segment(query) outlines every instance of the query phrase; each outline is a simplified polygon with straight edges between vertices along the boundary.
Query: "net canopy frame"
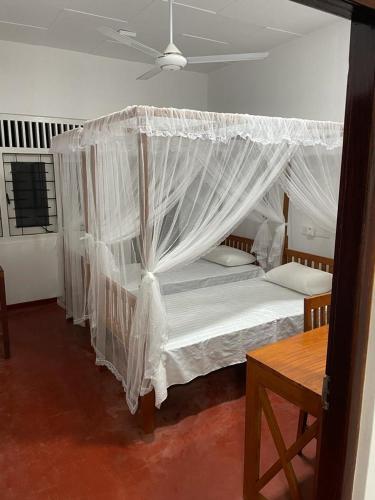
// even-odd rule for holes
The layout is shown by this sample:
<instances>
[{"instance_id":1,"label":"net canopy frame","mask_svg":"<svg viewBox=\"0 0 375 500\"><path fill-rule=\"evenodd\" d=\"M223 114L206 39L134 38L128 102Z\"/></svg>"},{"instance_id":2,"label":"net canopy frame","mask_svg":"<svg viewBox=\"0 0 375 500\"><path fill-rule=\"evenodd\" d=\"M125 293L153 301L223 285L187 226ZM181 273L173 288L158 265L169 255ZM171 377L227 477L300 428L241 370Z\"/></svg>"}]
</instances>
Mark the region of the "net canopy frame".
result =
<instances>
[{"instance_id":1,"label":"net canopy frame","mask_svg":"<svg viewBox=\"0 0 375 500\"><path fill-rule=\"evenodd\" d=\"M281 193L286 192L296 206L310 215L321 227L334 233L336 217L343 134L343 124L330 122L137 106L131 106L119 112L87 122L82 127L54 137L52 148L58 154L62 204L61 257L62 293L67 313L77 323L90 319L91 340L96 354L96 364L107 366L122 383L130 411L136 412L139 398L155 389L156 407L167 397L162 353L168 341L168 320L158 280L159 274L195 261L223 241L242 220L252 213L258 213L260 228L254 244L266 267L279 264L286 222L282 216Z\"/></svg>"}]
</instances>

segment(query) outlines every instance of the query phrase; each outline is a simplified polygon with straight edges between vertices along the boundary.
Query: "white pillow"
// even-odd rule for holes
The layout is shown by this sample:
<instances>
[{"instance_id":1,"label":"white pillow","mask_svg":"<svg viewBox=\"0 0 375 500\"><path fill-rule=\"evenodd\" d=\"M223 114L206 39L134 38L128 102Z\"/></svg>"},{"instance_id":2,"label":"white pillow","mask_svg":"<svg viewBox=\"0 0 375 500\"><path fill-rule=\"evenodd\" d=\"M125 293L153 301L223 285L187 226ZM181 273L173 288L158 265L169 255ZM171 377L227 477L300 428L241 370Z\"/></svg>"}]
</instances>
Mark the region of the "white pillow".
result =
<instances>
[{"instance_id":1,"label":"white pillow","mask_svg":"<svg viewBox=\"0 0 375 500\"><path fill-rule=\"evenodd\" d=\"M225 266L230 267L245 265L254 263L256 260L255 256L246 252L224 245L219 245L214 249L203 257L205 260Z\"/></svg>"},{"instance_id":2,"label":"white pillow","mask_svg":"<svg viewBox=\"0 0 375 500\"><path fill-rule=\"evenodd\" d=\"M271 282L296 291L306 295L315 295L330 292L332 287L332 274L318 269L314 269L295 262L293 262L276 267L265 274L265 279Z\"/></svg>"}]
</instances>

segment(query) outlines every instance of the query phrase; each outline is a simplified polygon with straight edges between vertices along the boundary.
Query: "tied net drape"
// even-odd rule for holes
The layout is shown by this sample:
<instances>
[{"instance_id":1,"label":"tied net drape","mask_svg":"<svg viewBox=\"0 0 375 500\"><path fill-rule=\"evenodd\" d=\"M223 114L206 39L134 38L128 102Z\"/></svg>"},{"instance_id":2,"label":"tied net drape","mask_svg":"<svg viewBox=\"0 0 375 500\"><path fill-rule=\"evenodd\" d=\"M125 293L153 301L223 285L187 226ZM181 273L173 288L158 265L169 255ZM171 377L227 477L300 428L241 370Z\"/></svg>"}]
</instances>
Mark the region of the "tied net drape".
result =
<instances>
[{"instance_id":1,"label":"tied net drape","mask_svg":"<svg viewBox=\"0 0 375 500\"><path fill-rule=\"evenodd\" d=\"M283 211L284 192L279 184L275 184L271 189L261 200L250 215L249 218L260 224L253 243L252 252L256 254L259 264L266 270L276 266L280 265L284 246L285 232L285 227L286 223Z\"/></svg>"},{"instance_id":2,"label":"tied net drape","mask_svg":"<svg viewBox=\"0 0 375 500\"><path fill-rule=\"evenodd\" d=\"M157 407L166 397L163 364L163 351L168 340L168 320L158 281L159 274L194 261L221 242L241 220L259 204L280 179L299 144L313 143L328 145L338 140L341 132L337 124L332 124L268 118L137 107L87 123L80 134L79 143L67 134L56 138L55 149L67 156L66 150L80 150L80 161L75 162L76 176L82 179L87 216L86 233L82 239L86 250L77 257L77 261L84 261L89 271L89 284L86 299L92 339L98 364L106 365L123 384L130 410L136 412L139 397L154 389ZM61 174L72 193L77 189L76 179L65 171L63 162ZM69 203L69 188L63 194L63 206Z\"/></svg>"}]
</instances>

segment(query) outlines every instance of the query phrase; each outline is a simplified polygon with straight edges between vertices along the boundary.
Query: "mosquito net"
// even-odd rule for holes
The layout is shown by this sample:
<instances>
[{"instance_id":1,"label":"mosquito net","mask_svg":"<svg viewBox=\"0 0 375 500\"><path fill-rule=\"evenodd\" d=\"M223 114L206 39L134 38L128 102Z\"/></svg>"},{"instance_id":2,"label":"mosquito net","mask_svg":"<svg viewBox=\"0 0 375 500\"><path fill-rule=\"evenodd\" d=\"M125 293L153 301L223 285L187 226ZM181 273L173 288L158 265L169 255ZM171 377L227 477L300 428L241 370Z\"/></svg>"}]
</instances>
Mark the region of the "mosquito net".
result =
<instances>
[{"instance_id":1,"label":"mosquito net","mask_svg":"<svg viewBox=\"0 0 375 500\"><path fill-rule=\"evenodd\" d=\"M139 397L154 389L157 407L167 397L163 379L163 351L168 338L168 324L158 278L161 273L194 261L220 243L240 221L255 209L266 220L275 220L278 234L268 238L265 260L277 262L282 242L285 222L280 214L280 194L284 189L303 209L319 212L322 223L331 228L337 209L337 191L329 171L341 162L342 126L337 123L191 111L138 106L86 123L81 130L70 131L55 138L53 147L60 155L60 179L62 199L62 237L65 301L67 311L78 323L88 318L90 322L91 336L98 364L106 365L123 384L130 411L136 412ZM315 176L311 166L327 174L326 179L311 191L311 178ZM260 249L265 233L264 229L256 242ZM320 211L320 202L324 203L324 216Z\"/></svg>"}]
</instances>

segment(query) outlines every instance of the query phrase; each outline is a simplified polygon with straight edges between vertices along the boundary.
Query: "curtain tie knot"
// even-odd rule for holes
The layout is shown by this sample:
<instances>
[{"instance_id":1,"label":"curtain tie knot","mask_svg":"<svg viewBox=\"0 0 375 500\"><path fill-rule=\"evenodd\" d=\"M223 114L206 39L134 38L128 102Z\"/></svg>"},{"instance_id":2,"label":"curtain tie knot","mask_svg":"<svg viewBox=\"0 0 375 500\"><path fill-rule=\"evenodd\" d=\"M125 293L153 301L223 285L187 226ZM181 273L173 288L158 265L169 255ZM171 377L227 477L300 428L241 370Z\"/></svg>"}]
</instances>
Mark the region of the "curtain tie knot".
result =
<instances>
[{"instance_id":1,"label":"curtain tie knot","mask_svg":"<svg viewBox=\"0 0 375 500\"><path fill-rule=\"evenodd\" d=\"M145 270L143 270L142 273L142 281L145 281L151 283L151 282L155 281L156 278L153 272Z\"/></svg>"}]
</instances>

